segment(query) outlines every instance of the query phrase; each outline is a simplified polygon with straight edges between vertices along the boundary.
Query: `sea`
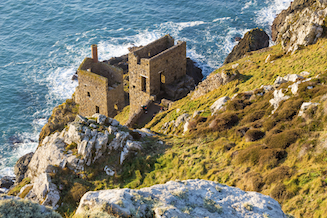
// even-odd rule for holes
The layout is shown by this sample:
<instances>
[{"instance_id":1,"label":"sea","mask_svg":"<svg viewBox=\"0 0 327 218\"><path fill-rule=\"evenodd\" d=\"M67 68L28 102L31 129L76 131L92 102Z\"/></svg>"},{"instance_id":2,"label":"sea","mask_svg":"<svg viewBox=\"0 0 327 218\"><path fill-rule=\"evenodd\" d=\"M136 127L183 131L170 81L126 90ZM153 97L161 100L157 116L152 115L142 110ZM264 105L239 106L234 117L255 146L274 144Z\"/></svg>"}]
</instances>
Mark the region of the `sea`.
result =
<instances>
[{"instance_id":1,"label":"sea","mask_svg":"<svg viewBox=\"0 0 327 218\"><path fill-rule=\"evenodd\" d=\"M291 0L150 0L54 0L0 0L0 176L14 176L13 168L18 158L30 152L34 152L38 145L38 137L41 129L46 123L54 107L63 102L73 94L78 82L71 80L79 65L86 56L91 56L90 44L98 44L99 60L105 60L127 54L129 47L144 45L165 35L169 34L177 40L187 41L187 56L196 61L205 76L222 65L226 57L237 43L234 37L242 37L248 30L258 27L263 29L270 35L271 31L270 27L277 14L290 5Z\"/></svg>"}]
</instances>

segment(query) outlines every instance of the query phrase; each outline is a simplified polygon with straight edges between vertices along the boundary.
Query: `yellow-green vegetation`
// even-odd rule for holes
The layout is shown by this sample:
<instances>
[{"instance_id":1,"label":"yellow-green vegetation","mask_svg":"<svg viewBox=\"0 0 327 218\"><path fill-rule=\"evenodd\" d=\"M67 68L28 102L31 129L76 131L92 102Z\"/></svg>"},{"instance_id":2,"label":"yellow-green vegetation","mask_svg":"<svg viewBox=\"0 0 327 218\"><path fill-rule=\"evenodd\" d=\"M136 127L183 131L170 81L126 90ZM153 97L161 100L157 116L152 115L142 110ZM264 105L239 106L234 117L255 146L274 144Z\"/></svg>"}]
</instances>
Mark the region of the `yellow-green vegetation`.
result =
<instances>
[{"instance_id":1,"label":"yellow-green vegetation","mask_svg":"<svg viewBox=\"0 0 327 218\"><path fill-rule=\"evenodd\" d=\"M322 38L315 44L303 48L292 55L284 55L280 45L274 46L251 54L235 62L239 64L236 70L231 68L234 63L228 64L217 70L213 73L238 71L239 75L231 82L197 99L192 100L190 95L176 102L170 110L158 114L146 127L157 132L162 132L162 126L166 123L185 113L193 114L194 111L204 111L198 116L190 120L190 130L183 136L183 126L168 128L165 143L173 145L156 159L153 170L144 174L140 171L136 177L128 184L133 184L134 188L144 187L173 180L196 179L206 179L238 187L247 191L257 191L271 196L280 202L284 211L298 217L323 217L327 212L327 172L325 168L327 160L327 148L326 144L327 132L325 128L327 121L326 101L327 87L327 39ZM272 85L277 77L289 74L297 74L307 70L313 80L301 83L297 94L293 95L288 87L292 83L287 83L280 86L290 98L282 102L276 112L272 114L273 108L268 101L274 97L272 91L262 94L261 85ZM210 106L219 98L225 96L231 97L238 93L235 98L227 103L225 109L211 117ZM297 116L302 103L310 101L319 105L308 108L302 117ZM246 91L254 90L254 95L249 97ZM270 53L270 61L264 62Z\"/></svg>"},{"instance_id":2,"label":"yellow-green vegetation","mask_svg":"<svg viewBox=\"0 0 327 218\"><path fill-rule=\"evenodd\" d=\"M49 118L48 121L43 127L40 133L39 138L39 142L41 143L44 138L57 131L62 131L66 125L70 122L74 121L76 116L78 113L79 109L78 104L75 103L73 99L67 99L65 102L58 106L53 109L52 114Z\"/></svg>"},{"instance_id":3,"label":"yellow-green vegetation","mask_svg":"<svg viewBox=\"0 0 327 218\"><path fill-rule=\"evenodd\" d=\"M61 218L61 216L57 213L49 208L42 209L40 205L27 200L18 200L13 199L9 200L2 200L0 203L0 217L15 218L24 218L22 217L31 218Z\"/></svg>"},{"instance_id":4,"label":"yellow-green vegetation","mask_svg":"<svg viewBox=\"0 0 327 218\"><path fill-rule=\"evenodd\" d=\"M6 194L11 195L12 195L16 196L25 185L30 184L31 181L30 178L24 178L20 183L13 188L9 190L10 191Z\"/></svg>"},{"instance_id":5,"label":"yellow-green vegetation","mask_svg":"<svg viewBox=\"0 0 327 218\"><path fill-rule=\"evenodd\" d=\"M114 119L118 120L123 126L127 121L128 121L130 109L130 108L129 104L128 106L124 107L122 111L115 116Z\"/></svg>"},{"instance_id":6,"label":"yellow-green vegetation","mask_svg":"<svg viewBox=\"0 0 327 218\"><path fill-rule=\"evenodd\" d=\"M86 191L116 188L139 188L165 183L171 180L205 179L238 187L246 191L257 191L272 197L280 202L284 211L298 217L323 217L327 212L327 172L326 168L327 158L327 132L325 126L327 126L327 75L327 39L323 38L314 45L302 48L292 55L284 55L280 45L275 46L259 51L250 53L245 57L237 61L238 65L237 69L232 69L233 63L225 65L212 73L237 73L234 80L194 100L188 96L176 102L170 110L158 114L145 127L157 132L157 136L142 138L136 133L129 130L134 140L142 140L143 150L136 153L131 152L121 166L119 161L120 151L112 151L110 158L103 157L82 172L76 173L66 168L57 170L52 176L52 181L58 186L62 193L58 211L63 215L70 217L76 208L80 198ZM269 102L273 97L273 91L265 92L260 85L272 85L277 77L289 74L298 74L304 71L310 72L311 80L301 83L295 96L289 89L290 82L280 86L289 99L281 102L277 110L272 114L273 108ZM164 124L173 120L185 113L191 114L200 110L204 111L189 121L189 131L183 134L183 125L176 127L169 126L164 134L162 128ZM216 114L211 116L210 106L219 98L226 96L232 97L238 94L227 103L225 108ZM210 199L205 199L203 203L208 210L219 213L222 209ZM318 104L307 109L300 118L298 113L302 103L311 101ZM115 117L123 124L128 117L128 107ZM107 166L116 173L109 177L104 170ZM173 194L182 198L187 197L187 191ZM67 150L75 150L76 144L67 145ZM270 59L266 64L265 59L270 54ZM163 141L163 144L157 143L158 139ZM253 90L253 95L246 92ZM105 210L110 214L110 208ZM186 214L190 208L185 208Z\"/></svg>"}]
</instances>

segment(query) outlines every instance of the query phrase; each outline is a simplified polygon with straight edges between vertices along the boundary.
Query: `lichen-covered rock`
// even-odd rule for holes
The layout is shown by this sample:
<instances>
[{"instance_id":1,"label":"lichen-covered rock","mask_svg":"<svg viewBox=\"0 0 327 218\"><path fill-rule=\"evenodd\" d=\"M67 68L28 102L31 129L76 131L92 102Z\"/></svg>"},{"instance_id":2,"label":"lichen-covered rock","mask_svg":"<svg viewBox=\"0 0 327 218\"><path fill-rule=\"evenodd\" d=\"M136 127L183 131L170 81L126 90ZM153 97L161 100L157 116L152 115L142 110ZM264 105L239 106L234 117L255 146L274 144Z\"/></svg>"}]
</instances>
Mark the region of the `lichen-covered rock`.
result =
<instances>
[{"instance_id":1,"label":"lichen-covered rock","mask_svg":"<svg viewBox=\"0 0 327 218\"><path fill-rule=\"evenodd\" d=\"M229 64L227 63L233 62L241 58L248 52L255 51L269 46L269 37L266 33L266 32L261 29L256 28L251 30L244 35L244 36L239 42L233 49L231 53L227 56L224 62L224 64Z\"/></svg>"},{"instance_id":2,"label":"lichen-covered rock","mask_svg":"<svg viewBox=\"0 0 327 218\"><path fill-rule=\"evenodd\" d=\"M272 38L278 42L281 42L283 48L286 53L294 52L300 48L298 47L314 44L318 38L322 36L324 31L323 26L327 24L325 24L325 19L327 12L326 4L324 1L306 0L295 0L288 9L281 12L276 18L273 23L272 28Z\"/></svg>"},{"instance_id":3,"label":"lichen-covered rock","mask_svg":"<svg viewBox=\"0 0 327 218\"><path fill-rule=\"evenodd\" d=\"M284 94L282 89L278 89L280 90L276 90L273 92L274 98L270 100L269 99L269 103L274 107L274 111L273 109L272 114L278 109L280 102L281 102L290 98L291 97L287 96Z\"/></svg>"},{"instance_id":4,"label":"lichen-covered rock","mask_svg":"<svg viewBox=\"0 0 327 218\"><path fill-rule=\"evenodd\" d=\"M52 176L57 173L58 169L57 167L64 168L66 167L77 173L84 171L85 167L95 163L100 159L104 157L109 157L112 151L120 152L119 157L117 154L117 163L122 164L130 152L136 152L142 149L142 143L133 139L132 135L139 135L140 138L150 136L150 133L139 130L134 130L134 133L130 130L120 125L118 121L99 114L96 114L89 119L78 115L74 122L68 123L67 127L61 131L45 137L40 145L30 160L26 174L31 180L31 185L28 185L29 190L26 198L34 200L49 206L56 207L60 197L60 193L56 185L51 182L50 172ZM115 175L108 165L104 170L109 175ZM94 128L89 126L94 125Z\"/></svg>"},{"instance_id":5,"label":"lichen-covered rock","mask_svg":"<svg viewBox=\"0 0 327 218\"><path fill-rule=\"evenodd\" d=\"M195 89L192 94L192 98L191 99L193 100L202 96L218 88L222 85L224 85L228 83L234 79L237 76L238 72L236 71L231 72L233 73L227 72L223 72L214 74L210 74L204 81L200 82L198 86Z\"/></svg>"},{"instance_id":6,"label":"lichen-covered rock","mask_svg":"<svg viewBox=\"0 0 327 218\"><path fill-rule=\"evenodd\" d=\"M220 110L222 109L225 104L230 98L227 96L223 96L225 97L220 98L216 101L210 106L211 113L212 115L216 113Z\"/></svg>"},{"instance_id":7,"label":"lichen-covered rock","mask_svg":"<svg viewBox=\"0 0 327 218\"><path fill-rule=\"evenodd\" d=\"M30 217L37 218L62 218L59 214L48 207L32 202L28 200L22 200L16 197L6 196L7 195L4 195L0 196L0 217L25 217L32 218Z\"/></svg>"},{"instance_id":8,"label":"lichen-covered rock","mask_svg":"<svg viewBox=\"0 0 327 218\"><path fill-rule=\"evenodd\" d=\"M102 205L107 205L119 214L127 216L152 217L207 217L211 218L226 217L232 218L241 217L257 217L286 218L286 217L277 201L267 196L254 192L246 192L237 188L225 186L211 181L201 180L187 180L183 181L171 181L161 185L155 185L151 187L138 190L128 189L118 189L87 192L81 200L75 215L82 215L87 214L91 211L101 210Z\"/></svg>"}]
</instances>

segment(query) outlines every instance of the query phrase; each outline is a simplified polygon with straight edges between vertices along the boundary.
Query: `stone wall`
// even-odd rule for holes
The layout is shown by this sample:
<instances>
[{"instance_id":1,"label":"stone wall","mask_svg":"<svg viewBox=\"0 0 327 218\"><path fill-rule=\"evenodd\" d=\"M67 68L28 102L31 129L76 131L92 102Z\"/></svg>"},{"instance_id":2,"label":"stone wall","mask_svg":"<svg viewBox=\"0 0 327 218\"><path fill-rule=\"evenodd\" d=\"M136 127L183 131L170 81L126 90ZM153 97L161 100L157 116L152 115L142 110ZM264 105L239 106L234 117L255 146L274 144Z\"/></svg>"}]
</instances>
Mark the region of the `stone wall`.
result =
<instances>
[{"instance_id":1,"label":"stone wall","mask_svg":"<svg viewBox=\"0 0 327 218\"><path fill-rule=\"evenodd\" d=\"M82 70L78 71L79 81L79 85L76 89L76 101L79 105L79 114L83 116L90 116L96 112L97 114L96 107L100 107L98 113L108 116L107 96L108 90L108 79L94 73Z\"/></svg>"},{"instance_id":2,"label":"stone wall","mask_svg":"<svg viewBox=\"0 0 327 218\"><path fill-rule=\"evenodd\" d=\"M79 105L79 113L83 116L90 116L95 113L99 113L108 116L112 117L116 115L118 110L121 110L124 106L124 99L123 84L122 82L123 78L123 74L122 69L109 65L105 63L94 63L92 58L85 58L78 70L78 77L79 85L76 89L76 101Z\"/></svg>"},{"instance_id":3,"label":"stone wall","mask_svg":"<svg viewBox=\"0 0 327 218\"><path fill-rule=\"evenodd\" d=\"M148 45L137 50L129 53L128 57L129 65L129 77L130 85L129 83L130 105L130 115L136 113L141 106L146 104L152 95L156 96L163 90L165 85L173 82L177 79L185 75L186 75L186 42L179 42L174 46L174 39L168 35L167 35L153 42Z\"/></svg>"},{"instance_id":4,"label":"stone wall","mask_svg":"<svg viewBox=\"0 0 327 218\"><path fill-rule=\"evenodd\" d=\"M157 95L160 91L160 78L161 74L164 76L163 85L172 83L182 76L186 75L186 42L178 42L178 44L166 50L161 53L150 59L150 73L151 71L150 80L151 85L150 87L151 93L156 93Z\"/></svg>"}]
</instances>

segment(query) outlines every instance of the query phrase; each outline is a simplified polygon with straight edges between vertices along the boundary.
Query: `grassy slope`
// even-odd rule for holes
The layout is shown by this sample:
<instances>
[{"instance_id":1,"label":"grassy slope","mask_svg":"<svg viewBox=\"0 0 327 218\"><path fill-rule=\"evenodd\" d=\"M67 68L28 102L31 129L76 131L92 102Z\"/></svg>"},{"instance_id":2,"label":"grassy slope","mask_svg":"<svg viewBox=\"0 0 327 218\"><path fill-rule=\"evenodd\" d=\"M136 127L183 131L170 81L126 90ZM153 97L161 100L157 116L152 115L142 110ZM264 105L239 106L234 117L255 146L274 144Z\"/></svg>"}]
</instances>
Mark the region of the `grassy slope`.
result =
<instances>
[{"instance_id":1,"label":"grassy slope","mask_svg":"<svg viewBox=\"0 0 327 218\"><path fill-rule=\"evenodd\" d=\"M211 180L239 187L244 190L253 190L272 196L281 203L285 212L290 213L298 217L321 217L327 213L326 172L327 152L322 147L326 133L325 128L327 122L325 110L325 100L320 98L327 92L327 88L324 84L326 80L327 58L327 39L321 39L314 45L306 47L292 55L283 55L280 45L269 48L262 52L254 52L250 55L238 61L239 65L237 69L240 75L237 79L197 99L193 100L187 97L175 103L172 109L156 116L146 127L154 131L159 132L163 124L176 118L183 113L192 113L197 110L204 110L201 118L193 120L193 129L186 135L182 136L182 126L175 128L170 128L168 133L172 136L163 136L166 143L171 145L156 161L150 171L143 173L139 171L131 172L132 178L128 183L122 186L136 188L143 187L176 179L183 179L198 178ZM319 74L324 74L321 79L302 85L298 95L294 96L288 91L291 98L283 103L273 116L269 116L272 109L268 102L272 97L272 92L268 93L261 97L249 100L240 95L237 102L229 103L226 111L216 116L211 117L209 107L218 98L227 95L231 97L236 93L257 89L264 84L272 84L277 77L295 73L298 74L303 71L311 72L309 78ZM237 134L237 130L244 127L253 128L266 134L263 138L254 142L246 142L244 138ZM310 100L321 103L318 108L309 110L306 119L297 118L296 114L302 102ZM238 121L226 126L219 124L229 119L231 114L237 116ZM232 71L231 66L235 62L224 66L212 73ZM264 63L269 53L274 63ZM214 119L218 122L214 128L207 128ZM305 88L309 85L316 86L310 92ZM180 112L175 112L178 107Z\"/></svg>"}]
</instances>

